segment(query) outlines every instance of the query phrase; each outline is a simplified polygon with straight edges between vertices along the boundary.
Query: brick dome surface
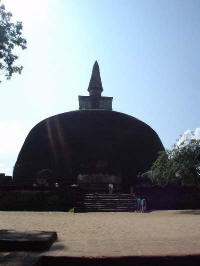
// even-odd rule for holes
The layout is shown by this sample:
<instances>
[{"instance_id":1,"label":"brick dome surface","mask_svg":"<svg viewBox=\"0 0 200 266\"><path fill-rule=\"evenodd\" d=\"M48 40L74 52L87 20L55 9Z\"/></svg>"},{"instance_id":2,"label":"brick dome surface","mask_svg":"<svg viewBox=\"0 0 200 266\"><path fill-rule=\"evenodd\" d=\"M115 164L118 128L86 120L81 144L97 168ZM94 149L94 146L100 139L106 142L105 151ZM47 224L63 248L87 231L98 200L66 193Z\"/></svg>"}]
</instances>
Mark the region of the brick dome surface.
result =
<instances>
[{"instance_id":1,"label":"brick dome surface","mask_svg":"<svg viewBox=\"0 0 200 266\"><path fill-rule=\"evenodd\" d=\"M91 173L104 173L120 175L123 183L131 183L135 176L139 173L149 169L157 157L159 151L164 149L162 144L156 132L143 122L131 116L119 112L102 110L82 110L63 113L46 119L42 121L33 128L28 135L22 147L15 164L13 176L15 180L22 178L32 181L40 170L45 169L50 169L55 177L63 177L67 183L75 183L78 173L86 174Z\"/></svg>"}]
</instances>

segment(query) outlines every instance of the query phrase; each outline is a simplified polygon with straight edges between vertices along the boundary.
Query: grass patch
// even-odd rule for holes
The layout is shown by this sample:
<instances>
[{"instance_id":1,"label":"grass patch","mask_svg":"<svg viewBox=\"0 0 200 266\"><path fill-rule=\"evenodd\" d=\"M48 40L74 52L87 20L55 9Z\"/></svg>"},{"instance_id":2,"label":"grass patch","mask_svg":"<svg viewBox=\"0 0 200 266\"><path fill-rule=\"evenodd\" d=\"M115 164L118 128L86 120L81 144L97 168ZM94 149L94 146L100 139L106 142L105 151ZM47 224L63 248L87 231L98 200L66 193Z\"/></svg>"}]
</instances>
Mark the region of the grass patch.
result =
<instances>
[{"instance_id":1,"label":"grass patch","mask_svg":"<svg viewBox=\"0 0 200 266\"><path fill-rule=\"evenodd\" d=\"M74 208L72 208L67 211L70 213L74 213Z\"/></svg>"}]
</instances>

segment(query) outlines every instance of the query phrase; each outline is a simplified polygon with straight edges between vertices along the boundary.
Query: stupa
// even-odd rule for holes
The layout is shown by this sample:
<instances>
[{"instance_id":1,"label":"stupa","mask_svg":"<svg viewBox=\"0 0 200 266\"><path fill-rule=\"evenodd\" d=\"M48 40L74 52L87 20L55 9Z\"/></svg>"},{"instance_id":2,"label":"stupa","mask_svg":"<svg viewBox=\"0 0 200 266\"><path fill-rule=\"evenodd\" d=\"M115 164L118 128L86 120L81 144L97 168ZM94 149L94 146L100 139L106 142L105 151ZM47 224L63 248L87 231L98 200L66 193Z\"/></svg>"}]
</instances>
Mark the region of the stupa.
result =
<instances>
[{"instance_id":1,"label":"stupa","mask_svg":"<svg viewBox=\"0 0 200 266\"><path fill-rule=\"evenodd\" d=\"M29 133L19 153L14 169L13 177L15 181L26 180L27 183L33 183L36 178L38 173L43 169L49 169L54 177L62 177L67 185L79 183L116 183L121 188L129 186L135 182L135 178L139 172L143 172L149 169L158 156L158 152L163 150L164 148L156 132L149 126L143 122L129 115L111 110L113 97L105 97L101 96L103 89L98 63L95 62L88 88L89 96L79 96L79 110L64 113L53 116L46 119L37 124Z\"/></svg>"}]
</instances>

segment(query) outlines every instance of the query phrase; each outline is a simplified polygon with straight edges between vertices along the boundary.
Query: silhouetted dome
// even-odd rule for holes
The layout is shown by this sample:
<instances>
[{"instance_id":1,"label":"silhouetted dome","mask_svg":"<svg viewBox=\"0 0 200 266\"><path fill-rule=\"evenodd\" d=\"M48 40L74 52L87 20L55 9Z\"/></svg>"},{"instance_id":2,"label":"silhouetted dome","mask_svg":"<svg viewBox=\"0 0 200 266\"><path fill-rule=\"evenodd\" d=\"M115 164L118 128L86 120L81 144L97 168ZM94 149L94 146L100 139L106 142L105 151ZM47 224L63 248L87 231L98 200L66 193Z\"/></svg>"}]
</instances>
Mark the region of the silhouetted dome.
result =
<instances>
[{"instance_id":1,"label":"silhouetted dome","mask_svg":"<svg viewBox=\"0 0 200 266\"><path fill-rule=\"evenodd\" d=\"M143 172L151 167L152 164L158 156L158 152L164 149L162 144L157 134L149 126L137 119L128 115L118 112L103 110L79 110L65 113L53 116L42 121L31 130L26 139L18 156L13 175L15 179L25 178L31 181L41 169L50 169L55 176L65 177L67 183L76 183L76 178L79 173L107 173L121 175L123 183L131 183L131 181L139 172Z\"/></svg>"}]
</instances>

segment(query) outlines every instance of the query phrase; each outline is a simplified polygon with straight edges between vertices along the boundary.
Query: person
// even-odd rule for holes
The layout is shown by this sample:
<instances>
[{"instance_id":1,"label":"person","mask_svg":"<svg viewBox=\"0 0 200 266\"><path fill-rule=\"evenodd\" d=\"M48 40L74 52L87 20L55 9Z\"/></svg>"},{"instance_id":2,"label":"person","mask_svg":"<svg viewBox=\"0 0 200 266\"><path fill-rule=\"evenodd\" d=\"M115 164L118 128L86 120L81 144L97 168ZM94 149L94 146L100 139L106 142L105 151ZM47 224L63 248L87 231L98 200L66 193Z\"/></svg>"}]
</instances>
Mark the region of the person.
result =
<instances>
[{"instance_id":1,"label":"person","mask_svg":"<svg viewBox=\"0 0 200 266\"><path fill-rule=\"evenodd\" d=\"M134 194L134 188L131 184L130 190L130 194Z\"/></svg>"},{"instance_id":2,"label":"person","mask_svg":"<svg viewBox=\"0 0 200 266\"><path fill-rule=\"evenodd\" d=\"M110 182L108 186L109 188L109 194L112 194L113 192L113 184L111 183Z\"/></svg>"},{"instance_id":3,"label":"person","mask_svg":"<svg viewBox=\"0 0 200 266\"><path fill-rule=\"evenodd\" d=\"M147 206L146 200L144 197L141 201L141 210L142 212L146 212Z\"/></svg>"},{"instance_id":4,"label":"person","mask_svg":"<svg viewBox=\"0 0 200 266\"><path fill-rule=\"evenodd\" d=\"M59 188L59 183L56 182L55 185L56 188Z\"/></svg>"},{"instance_id":5,"label":"person","mask_svg":"<svg viewBox=\"0 0 200 266\"><path fill-rule=\"evenodd\" d=\"M137 211L141 211L141 207L142 201L140 197L138 197L137 200Z\"/></svg>"}]
</instances>

